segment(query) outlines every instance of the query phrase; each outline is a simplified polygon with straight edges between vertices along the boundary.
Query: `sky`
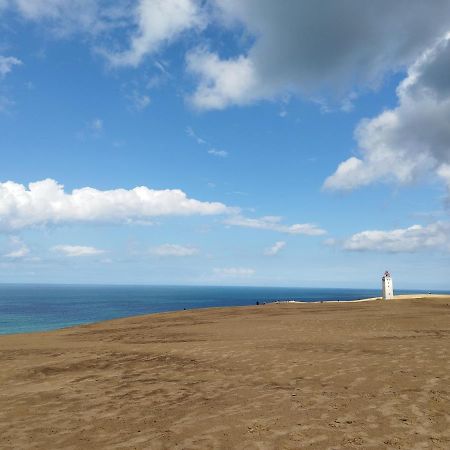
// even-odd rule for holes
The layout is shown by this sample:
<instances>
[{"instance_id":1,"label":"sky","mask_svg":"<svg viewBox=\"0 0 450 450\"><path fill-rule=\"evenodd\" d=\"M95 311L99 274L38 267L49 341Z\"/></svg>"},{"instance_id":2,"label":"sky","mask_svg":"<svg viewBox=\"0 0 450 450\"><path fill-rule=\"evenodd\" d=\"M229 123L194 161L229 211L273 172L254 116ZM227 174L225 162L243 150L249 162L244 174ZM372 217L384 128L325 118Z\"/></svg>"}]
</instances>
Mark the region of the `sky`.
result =
<instances>
[{"instance_id":1,"label":"sky","mask_svg":"<svg viewBox=\"0 0 450 450\"><path fill-rule=\"evenodd\" d=\"M383 272L390 269L397 289L450 290L450 0L379 0L375 2L320 0L120 0L0 0L0 283L93 283L286 286L378 288Z\"/></svg>"}]
</instances>

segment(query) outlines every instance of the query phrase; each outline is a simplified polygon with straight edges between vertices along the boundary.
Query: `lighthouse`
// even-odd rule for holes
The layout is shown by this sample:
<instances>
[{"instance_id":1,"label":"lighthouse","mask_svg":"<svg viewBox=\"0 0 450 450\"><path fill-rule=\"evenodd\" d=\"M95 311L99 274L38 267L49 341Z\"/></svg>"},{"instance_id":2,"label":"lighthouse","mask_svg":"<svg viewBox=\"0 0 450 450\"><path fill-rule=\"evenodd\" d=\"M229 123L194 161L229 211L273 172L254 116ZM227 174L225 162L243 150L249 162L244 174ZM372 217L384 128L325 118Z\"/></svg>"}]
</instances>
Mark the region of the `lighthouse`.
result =
<instances>
[{"instance_id":1,"label":"lighthouse","mask_svg":"<svg viewBox=\"0 0 450 450\"><path fill-rule=\"evenodd\" d=\"M382 278L382 296L383 300L387 300L392 299L394 298L393 283L392 278L389 272L385 271L384 275Z\"/></svg>"}]
</instances>

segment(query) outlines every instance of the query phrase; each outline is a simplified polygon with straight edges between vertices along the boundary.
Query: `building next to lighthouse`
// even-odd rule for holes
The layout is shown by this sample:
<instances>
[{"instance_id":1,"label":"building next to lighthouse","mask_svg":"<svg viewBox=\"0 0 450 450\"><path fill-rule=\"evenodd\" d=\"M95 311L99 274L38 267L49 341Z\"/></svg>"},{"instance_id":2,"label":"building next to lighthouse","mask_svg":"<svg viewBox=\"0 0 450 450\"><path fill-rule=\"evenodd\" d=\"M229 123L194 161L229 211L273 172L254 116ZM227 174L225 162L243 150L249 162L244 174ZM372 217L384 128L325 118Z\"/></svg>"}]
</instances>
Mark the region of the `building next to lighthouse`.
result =
<instances>
[{"instance_id":1,"label":"building next to lighthouse","mask_svg":"<svg viewBox=\"0 0 450 450\"><path fill-rule=\"evenodd\" d=\"M384 275L382 278L382 296L383 300L387 300L392 299L394 298L393 281L389 271L385 271Z\"/></svg>"}]
</instances>

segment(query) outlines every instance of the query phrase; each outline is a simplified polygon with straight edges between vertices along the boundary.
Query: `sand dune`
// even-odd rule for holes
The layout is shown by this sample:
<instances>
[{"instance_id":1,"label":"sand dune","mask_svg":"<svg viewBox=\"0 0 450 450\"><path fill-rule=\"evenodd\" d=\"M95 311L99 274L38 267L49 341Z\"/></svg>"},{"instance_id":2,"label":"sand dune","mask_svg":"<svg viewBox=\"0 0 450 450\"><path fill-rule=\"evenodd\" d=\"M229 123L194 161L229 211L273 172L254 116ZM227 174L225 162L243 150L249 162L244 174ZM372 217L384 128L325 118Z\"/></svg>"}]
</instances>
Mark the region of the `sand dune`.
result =
<instances>
[{"instance_id":1,"label":"sand dune","mask_svg":"<svg viewBox=\"0 0 450 450\"><path fill-rule=\"evenodd\" d=\"M0 337L0 449L7 449L297 449L301 448L422 449L450 449L450 297L433 298L330 304L273 304L256 307L222 308L152 315L118 320L52 332Z\"/></svg>"}]
</instances>

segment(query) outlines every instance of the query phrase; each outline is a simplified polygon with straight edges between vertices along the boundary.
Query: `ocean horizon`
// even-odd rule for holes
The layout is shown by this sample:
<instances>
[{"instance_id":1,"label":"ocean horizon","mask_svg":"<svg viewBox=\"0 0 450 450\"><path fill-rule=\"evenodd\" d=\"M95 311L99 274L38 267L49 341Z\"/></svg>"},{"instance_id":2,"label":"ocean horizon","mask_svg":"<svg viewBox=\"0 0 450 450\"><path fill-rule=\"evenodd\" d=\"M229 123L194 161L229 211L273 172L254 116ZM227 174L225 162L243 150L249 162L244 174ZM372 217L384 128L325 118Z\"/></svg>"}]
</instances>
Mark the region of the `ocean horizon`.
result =
<instances>
[{"instance_id":1,"label":"ocean horizon","mask_svg":"<svg viewBox=\"0 0 450 450\"><path fill-rule=\"evenodd\" d=\"M0 334L11 334L53 330L78 325L126 317L172 311L214 307L245 306L280 300L293 300L306 302L339 300L347 301L380 296L380 289L281 287L226 286L102 285L63 284L0 284ZM396 294L422 293L426 292L439 293L450 293L445 291L396 290Z\"/></svg>"}]
</instances>

